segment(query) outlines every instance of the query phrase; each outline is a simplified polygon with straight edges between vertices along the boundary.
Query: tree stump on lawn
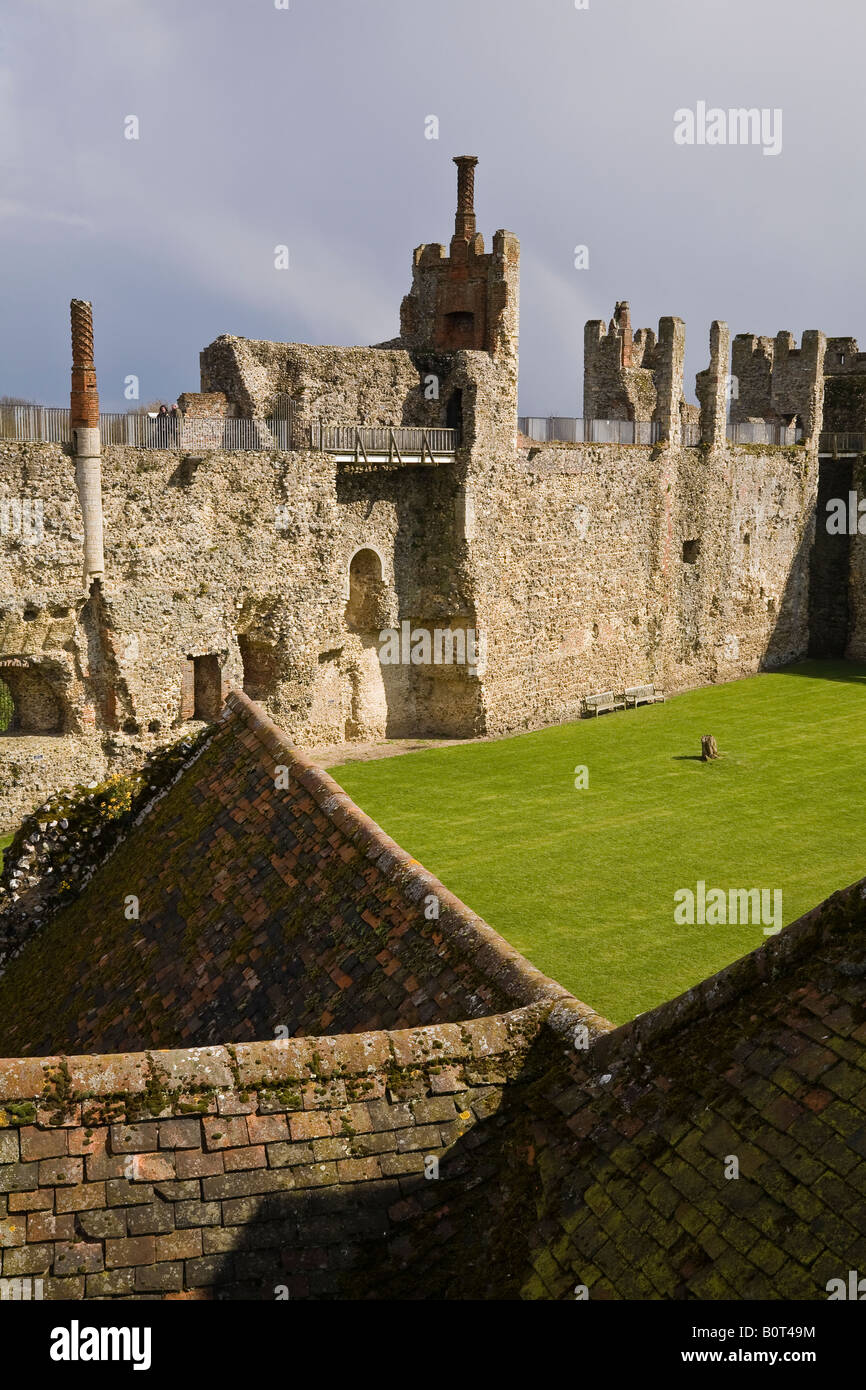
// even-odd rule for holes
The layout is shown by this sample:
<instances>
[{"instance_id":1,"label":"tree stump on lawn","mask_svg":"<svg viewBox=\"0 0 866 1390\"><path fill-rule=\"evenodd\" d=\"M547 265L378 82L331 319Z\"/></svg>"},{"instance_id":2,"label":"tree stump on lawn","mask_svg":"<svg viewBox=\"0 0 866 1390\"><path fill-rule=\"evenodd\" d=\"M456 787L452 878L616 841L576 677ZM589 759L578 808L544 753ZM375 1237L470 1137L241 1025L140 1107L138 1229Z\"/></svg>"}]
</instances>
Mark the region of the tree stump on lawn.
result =
<instances>
[{"instance_id":1,"label":"tree stump on lawn","mask_svg":"<svg viewBox=\"0 0 866 1390\"><path fill-rule=\"evenodd\" d=\"M701 746L702 750L701 757L703 761L717 758L719 756L716 741L713 736L702 736L701 741Z\"/></svg>"}]
</instances>

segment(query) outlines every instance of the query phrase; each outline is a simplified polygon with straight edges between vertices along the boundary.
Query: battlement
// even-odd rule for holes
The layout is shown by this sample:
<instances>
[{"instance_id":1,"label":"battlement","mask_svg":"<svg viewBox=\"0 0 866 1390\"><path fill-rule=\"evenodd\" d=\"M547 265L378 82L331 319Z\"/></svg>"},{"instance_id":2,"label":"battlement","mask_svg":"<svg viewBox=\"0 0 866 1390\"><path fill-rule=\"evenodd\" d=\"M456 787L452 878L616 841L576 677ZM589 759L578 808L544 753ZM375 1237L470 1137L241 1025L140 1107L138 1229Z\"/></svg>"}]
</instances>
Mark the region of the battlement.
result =
<instances>
[{"instance_id":1,"label":"battlement","mask_svg":"<svg viewBox=\"0 0 866 1390\"><path fill-rule=\"evenodd\" d=\"M683 364L685 341L685 326L682 320L668 316L659 320L658 335L648 328L632 333L628 301L616 303L613 317L607 329L601 320L587 321L584 333L584 417L589 418L659 423L663 439L672 437L683 419Z\"/></svg>"},{"instance_id":2,"label":"battlement","mask_svg":"<svg viewBox=\"0 0 866 1390\"><path fill-rule=\"evenodd\" d=\"M866 353L859 351L857 340L852 337L828 337L825 359L825 384L823 429L830 433L862 433L866 427Z\"/></svg>"},{"instance_id":3,"label":"battlement","mask_svg":"<svg viewBox=\"0 0 866 1390\"><path fill-rule=\"evenodd\" d=\"M712 323L710 333L710 363L708 368L696 375L696 391L700 405L700 442L716 446L723 444L726 438L726 422L729 387L730 332L727 323L717 320Z\"/></svg>"},{"instance_id":4,"label":"battlement","mask_svg":"<svg viewBox=\"0 0 866 1390\"><path fill-rule=\"evenodd\" d=\"M805 330L799 349L795 345L795 337L788 330L782 330L773 337L739 333L733 340L731 367L732 382L731 419L736 422L760 419L781 425L801 426L806 441L814 439L821 428L827 336L818 330Z\"/></svg>"}]
</instances>

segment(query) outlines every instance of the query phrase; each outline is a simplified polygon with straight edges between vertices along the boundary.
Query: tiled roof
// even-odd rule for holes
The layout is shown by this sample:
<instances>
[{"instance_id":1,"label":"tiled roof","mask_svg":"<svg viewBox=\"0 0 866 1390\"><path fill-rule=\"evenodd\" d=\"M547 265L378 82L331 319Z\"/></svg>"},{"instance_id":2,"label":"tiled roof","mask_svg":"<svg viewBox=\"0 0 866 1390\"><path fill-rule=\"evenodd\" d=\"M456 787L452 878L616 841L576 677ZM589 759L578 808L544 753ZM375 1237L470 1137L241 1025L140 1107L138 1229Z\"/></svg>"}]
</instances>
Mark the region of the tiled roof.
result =
<instances>
[{"instance_id":1,"label":"tiled roof","mask_svg":"<svg viewBox=\"0 0 866 1390\"><path fill-rule=\"evenodd\" d=\"M545 998L571 1000L567 992L541 974L382 832L245 697L234 692L217 735L95 874L81 896L29 942L0 980L0 1053L11 1056L58 1052L132 1050L267 1038L283 1027L289 1035L397 1028L483 1016Z\"/></svg>"},{"instance_id":2,"label":"tiled roof","mask_svg":"<svg viewBox=\"0 0 866 1390\"><path fill-rule=\"evenodd\" d=\"M202 1296L267 1297L285 1280L293 1297L573 1299L584 1287L592 1299L824 1299L830 1282L866 1273L866 881L836 894L753 952L672 1001L616 1029L535 969L373 824L244 697L233 695L221 730L93 878L81 898L26 944L0 985L0 1108L0 1234L4 1277L45 1276L48 1297ZM104 1049L121 1055L35 1059L34 1053ZM266 1042L281 1021L305 1040ZM123 915L129 894L139 898L139 918Z\"/></svg>"}]
</instances>

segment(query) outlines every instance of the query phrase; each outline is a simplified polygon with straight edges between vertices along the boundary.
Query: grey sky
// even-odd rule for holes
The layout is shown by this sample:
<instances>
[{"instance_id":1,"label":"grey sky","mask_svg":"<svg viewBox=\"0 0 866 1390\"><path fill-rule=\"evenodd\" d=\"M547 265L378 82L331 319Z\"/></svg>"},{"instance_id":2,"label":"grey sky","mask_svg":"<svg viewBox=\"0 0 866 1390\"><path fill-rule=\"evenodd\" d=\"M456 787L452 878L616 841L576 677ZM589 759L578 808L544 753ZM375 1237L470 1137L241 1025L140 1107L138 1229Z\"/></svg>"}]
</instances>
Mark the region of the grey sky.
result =
<instances>
[{"instance_id":1,"label":"grey sky","mask_svg":"<svg viewBox=\"0 0 866 1390\"><path fill-rule=\"evenodd\" d=\"M859 0L591 0L585 12L568 0L293 0L284 12L271 0L5 0L0 52L0 254L4 332L0 344L0 392L61 404L68 400L68 301L73 295L94 301L100 392L106 408L123 409L123 377L138 374L144 401L198 387L198 350L220 333L323 343L373 343L395 335L414 245L451 237L455 195L454 153L477 153L476 208L485 240L503 226L521 239L521 408L524 413L578 413L584 320L610 317L616 298L629 298L635 328L675 313L687 321L687 393L694 398L694 372L706 365L709 322L723 317L734 332L821 329L865 337L862 279L862 66L866 9ZM677 147L673 111L698 103L783 109L783 148L775 158L752 146ZM129 113L140 119L140 140L125 140L122 123ZM273 248L289 245L291 269L274 270ZM589 245L590 269L574 270L574 246ZM439 117L439 140L424 139L424 118Z\"/></svg>"}]
</instances>

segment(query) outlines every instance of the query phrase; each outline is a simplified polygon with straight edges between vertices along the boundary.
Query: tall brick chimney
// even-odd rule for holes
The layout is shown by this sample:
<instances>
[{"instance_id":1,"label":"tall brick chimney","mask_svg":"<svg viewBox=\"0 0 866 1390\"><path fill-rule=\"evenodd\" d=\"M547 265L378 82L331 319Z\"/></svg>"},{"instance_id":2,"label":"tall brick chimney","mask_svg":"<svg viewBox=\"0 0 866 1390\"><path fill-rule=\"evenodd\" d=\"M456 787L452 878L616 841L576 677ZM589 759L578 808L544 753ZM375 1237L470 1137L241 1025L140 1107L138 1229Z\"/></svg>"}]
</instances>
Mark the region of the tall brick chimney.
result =
<instances>
[{"instance_id":1,"label":"tall brick chimney","mask_svg":"<svg viewBox=\"0 0 866 1390\"><path fill-rule=\"evenodd\" d=\"M519 241L502 228L494 233L491 251L485 251L483 235L477 230L474 203L474 175L477 156L464 155L452 157L458 171L456 226L447 257L442 243L429 243L416 247L413 253L412 288L402 301L400 315L400 342L406 347L432 348L437 352L483 351L511 359L516 377L519 311Z\"/></svg>"},{"instance_id":2,"label":"tall brick chimney","mask_svg":"<svg viewBox=\"0 0 866 1390\"><path fill-rule=\"evenodd\" d=\"M92 305L86 301L72 300L70 304L72 345L72 364L70 401L72 429L82 427L97 428L99 423L99 406L93 347Z\"/></svg>"},{"instance_id":3,"label":"tall brick chimney","mask_svg":"<svg viewBox=\"0 0 866 1390\"><path fill-rule=\"evenodd\" d=\"M474 156L456 156L453 160L458 169L457 209L455 219L455 227L454 240L469 242L476 234L476 220L474 206L474 170L479 160Z\"/></svg>"},{"instance_id":4,"label":"tall brick chimney","mask_svg":"<svg viewBox=\"0 0 866 1390\"><path fill-rule=\"evenodd\" d=\"M101 578L104 573L102 496L101 491L101 458L98 390L94 363L92 307L88 301L72 300L70 304L72 345L72 362L70 404L70 423L75 461L76 482L82 514L84 537L84 585L89 589L93 580Z\"/></svg>"}]
</instances>

